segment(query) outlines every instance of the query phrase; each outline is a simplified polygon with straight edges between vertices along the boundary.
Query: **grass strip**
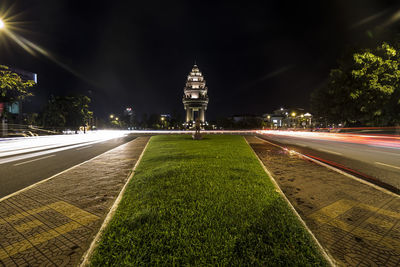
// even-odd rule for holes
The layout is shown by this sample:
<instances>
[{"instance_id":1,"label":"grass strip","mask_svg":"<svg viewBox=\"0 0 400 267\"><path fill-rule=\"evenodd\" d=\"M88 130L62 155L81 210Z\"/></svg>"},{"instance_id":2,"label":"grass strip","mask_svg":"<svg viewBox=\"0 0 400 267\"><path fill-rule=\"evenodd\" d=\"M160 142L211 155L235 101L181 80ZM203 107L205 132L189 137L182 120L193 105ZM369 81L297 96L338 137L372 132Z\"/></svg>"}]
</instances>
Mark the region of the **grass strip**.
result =
<instances>
[{"instance_id":1,"label":"grass strip","mask_svg":"<svg viewBox=\"0 0 400 267\"><path fill-rule=\"evenodd\" d=\"M281 196L275 191L272 183L243 137L223 135L207 135L203 140L193 141L189 135L179 136L153 136L145 153L134 175L112 220L106 230L91 260L92 266L167 265L289 265L294 266L314 265L323 266L327 265L311 238Z\"/></svg>"}]
</instances>

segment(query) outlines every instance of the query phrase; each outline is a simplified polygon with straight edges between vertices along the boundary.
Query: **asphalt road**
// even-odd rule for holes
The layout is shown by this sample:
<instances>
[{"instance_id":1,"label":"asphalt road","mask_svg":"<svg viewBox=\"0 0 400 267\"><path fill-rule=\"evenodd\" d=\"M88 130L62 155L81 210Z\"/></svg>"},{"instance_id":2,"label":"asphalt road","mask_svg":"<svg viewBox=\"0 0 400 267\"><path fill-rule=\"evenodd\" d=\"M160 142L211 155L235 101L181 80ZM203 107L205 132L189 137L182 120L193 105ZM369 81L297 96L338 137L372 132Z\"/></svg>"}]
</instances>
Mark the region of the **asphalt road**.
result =
<instances>
[{"instance_id":1,"label":"asphalt road","mask_svg":"<svg viewBox=\"0 0 400 267\"><path fill-rule=\"evenodd\" d=\"M352 174L359 174L359 177L373 182L384 187L386 183L388 188L393 187L400 190L400 148L380 145L378 141L376 145L372 142L364 144L356 142L352 143L350 137L345 141L323 140L301 136L302 137L269 134L257 135L262 138L283 146L291 150L294 150L308 156L323 160L335 166L343 167L349 169Z\"/></svg>"},{"instance_id":2,"label":"asphalt road","mask_svg":"<svg viewBox=\"0 0 400 267\"><path fill-rule=\"evenodd\" d=\"M49 146L37 147L35 151L28 152L22 148L12 151L12 149L8 150L15 153L11 155L0 157L0 198L8 195L65 170L71 167L88 160L109 150L135 139L135 135L129 135L103 141L95 142L90 142L74 143L64 146Z\"/></svg>"}]
</instances>

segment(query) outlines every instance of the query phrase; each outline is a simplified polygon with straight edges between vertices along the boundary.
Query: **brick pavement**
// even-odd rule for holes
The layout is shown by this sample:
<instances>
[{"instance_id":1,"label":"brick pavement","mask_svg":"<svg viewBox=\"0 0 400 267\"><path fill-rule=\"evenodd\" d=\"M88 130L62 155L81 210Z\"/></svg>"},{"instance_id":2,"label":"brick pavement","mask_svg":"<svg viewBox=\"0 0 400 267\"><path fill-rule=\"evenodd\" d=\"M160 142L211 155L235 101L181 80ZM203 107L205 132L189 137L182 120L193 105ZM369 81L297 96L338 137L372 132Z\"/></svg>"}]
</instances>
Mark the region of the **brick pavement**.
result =
<instances>
[{"instance_id":1,"label":"brick pavement","mask_svg":"<svg viewBox=\"0 0 400 267\"><path fill-rule=\"evenodd\" d=\"M379 190L371 186L345 176L312 162L300 158L296 155L260 140L254 136L245 138L275 179L284 193L321 244L334 259L338 265L345 266L400 266L400 199L397 195Z\"/></svg>"},{"instance_id":2,"label":"brick pavement","mask_svg":"<svg viewBox=\"0 0 400 267\"><path fill-rule=\"evenodd\" d=\"M139 137L132 141L107 152L89 161L38 185L10 197L0 202L0 266L74 266L79 264L83 254L88 248L92 240L97 233L105 217L128 178L134 166L148 141L150 137Z\"/></svg>"}]
</instances>

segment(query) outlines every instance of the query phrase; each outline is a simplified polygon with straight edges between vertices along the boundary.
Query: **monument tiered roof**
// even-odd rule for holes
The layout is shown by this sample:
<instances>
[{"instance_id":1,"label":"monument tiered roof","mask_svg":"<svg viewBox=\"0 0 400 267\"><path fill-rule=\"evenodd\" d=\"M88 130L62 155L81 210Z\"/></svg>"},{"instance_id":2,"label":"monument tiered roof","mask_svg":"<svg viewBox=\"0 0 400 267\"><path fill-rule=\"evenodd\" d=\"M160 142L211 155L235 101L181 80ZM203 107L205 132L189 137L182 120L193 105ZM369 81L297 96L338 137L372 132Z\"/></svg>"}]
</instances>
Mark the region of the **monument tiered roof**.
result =
<instances>
[{"instance_id":1,"label":"monument tiered roof","mask_svg":"<svg viewBox=\"0 0 400 267\"><path fill-rule=\"evenodd\" d=\"M191 71L187 77L187 80L186 85L184 90L186 91L189 90L207 90L206 86L206 82L204 78L197 65L194 65Z\"/></svg>"}]
</instances>

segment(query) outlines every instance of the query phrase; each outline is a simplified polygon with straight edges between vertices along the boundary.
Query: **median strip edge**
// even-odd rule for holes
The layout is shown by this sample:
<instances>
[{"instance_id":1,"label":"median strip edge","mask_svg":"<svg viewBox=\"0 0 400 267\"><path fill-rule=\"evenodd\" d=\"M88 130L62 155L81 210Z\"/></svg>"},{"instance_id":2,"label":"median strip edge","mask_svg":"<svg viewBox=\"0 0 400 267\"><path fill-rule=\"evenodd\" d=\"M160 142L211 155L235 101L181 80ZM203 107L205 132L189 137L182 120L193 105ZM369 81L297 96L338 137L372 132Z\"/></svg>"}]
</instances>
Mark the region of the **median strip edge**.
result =
<instances>
[{"instance_id":1,"label":"median strip edge","mask_svg":"<svg viewBox=\"0 0 400 267\"><path fill-rule=\"evenodd\" d=\"M281 189L269 170L266 167L258 156L252 148L246 138L244 138L246 142L249 146L265 172L270 178L276 190L283 198L287 203L290 208L306 230L310 235L320 251L323 256L331 266L337 266L333 258L323 247L304 221L291 203ZM255 137L259 139L261 138Z\"/></svg>"},{"instance_id":2,"label":"median strip edge","mask_svg":"<svg viewBox=\"0 0 400 267\"><path fill-rule=\"evenodd\" d=\"M92 241L89 247L82 257L81 259L81 263L78 265L81 267L88 266L90 262L90 259L93 254L94 250L98 247L99 241L103 234L105 229L109 224L118 207L119 204L122 199L123 195L126 190L127 186L132 179L135 173L135 171L141 160L148 146L150 139L148 139L147 143L134 166L130 172L127 180L117 197L114 203L110 209L103 222L98 232L95 237Z\"/></svg>"}]
</instances>

